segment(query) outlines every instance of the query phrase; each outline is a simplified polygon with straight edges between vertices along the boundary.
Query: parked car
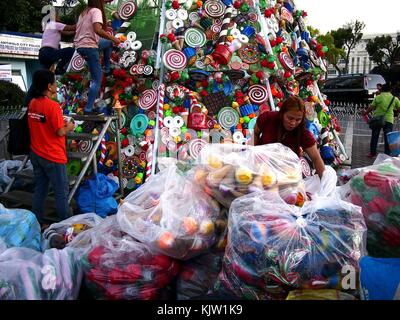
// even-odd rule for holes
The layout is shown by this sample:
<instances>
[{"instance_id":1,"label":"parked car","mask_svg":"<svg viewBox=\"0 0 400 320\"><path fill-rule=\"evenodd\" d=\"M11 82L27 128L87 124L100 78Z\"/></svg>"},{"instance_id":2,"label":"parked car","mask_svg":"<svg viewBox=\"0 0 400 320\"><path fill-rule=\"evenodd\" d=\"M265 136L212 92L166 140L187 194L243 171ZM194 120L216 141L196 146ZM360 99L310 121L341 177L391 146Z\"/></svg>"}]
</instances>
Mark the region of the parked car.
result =
<instances>
[{"instance_id":1,"label":"parked car","mask_svg":"<svg viewBox=\"0 0 400 320\"><path fill-rule=\"evenodd\" d=\"M326 80L321 90L327 96L329 101L341 101L361 103L371 103L377 92L377 84L385 84L386 82L382 76L378 74L354 74L352 75L346 75Z\"/></svg>"}]
</instances>

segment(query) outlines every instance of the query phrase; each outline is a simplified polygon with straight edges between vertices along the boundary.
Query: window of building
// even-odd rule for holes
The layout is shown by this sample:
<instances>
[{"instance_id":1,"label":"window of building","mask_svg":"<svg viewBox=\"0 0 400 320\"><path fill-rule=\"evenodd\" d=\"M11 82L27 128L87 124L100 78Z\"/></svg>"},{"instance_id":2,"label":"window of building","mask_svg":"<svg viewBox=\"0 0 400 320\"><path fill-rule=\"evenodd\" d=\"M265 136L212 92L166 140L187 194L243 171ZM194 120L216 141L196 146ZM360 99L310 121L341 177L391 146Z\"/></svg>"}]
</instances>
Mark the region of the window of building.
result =
<instances>
[{"instance_id":1,"label":"window of building","mask_svg":"<svg viewBox=\"0 0 400 320\"><path fill-rule=\"evenodd\" d=\"M355 60L354 56L351 60L351 73L354 73L354 68Z\"/></svg>"},{"instance_id":2,"label":"window of building","mask_svg":"<svg viewBox=\"0 0 400 320\"><path fill-rule=\"evenodd\" d=\"M363 72L364 74L367 73L367 57L364 57L363 60Z\"/></svg>"},{"instance_id":3,"label":"window of building","mask_svg":"<svg viewBox=\"0 0 400 320\"><path fill-rule=\"evenodd\" d=\"M357 57L356 72L356 73L360 73L360 57Z\"/></svg>"}]
</instances>

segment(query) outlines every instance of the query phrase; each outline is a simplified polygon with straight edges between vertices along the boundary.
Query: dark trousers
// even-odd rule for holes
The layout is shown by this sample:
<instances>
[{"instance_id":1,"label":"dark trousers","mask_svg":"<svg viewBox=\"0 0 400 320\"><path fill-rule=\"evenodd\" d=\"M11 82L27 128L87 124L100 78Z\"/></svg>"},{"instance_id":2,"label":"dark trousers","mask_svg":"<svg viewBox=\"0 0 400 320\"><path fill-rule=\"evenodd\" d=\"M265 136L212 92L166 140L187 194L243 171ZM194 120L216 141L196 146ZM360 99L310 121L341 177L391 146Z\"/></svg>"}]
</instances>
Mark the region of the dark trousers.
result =
<instances>
[{"instance_id":1,"label":"dark trousers","mask_svg":"<svg viewBox=\"0 0 400 320\"><path fill-rule=\"evenodd\" d=\"M69 47L61 49L56 49L49 47L42 47L39 52L39 60L43 68L50 69L51 65L58 61L57 68L59 74L65 72L71 59L73 55L75 50L73 47Z\"/></svg>"},{"instance_id":2,"label":"dark trousers","mask_svg":"<svg viewBox=\"0 0 400 320\"><path fill-rule=\"evenodd\" d=\"M52 162L39 156L31 151L30 156L31 162L33 166L35 185L33 201L32 207L32 211L36 216L40 223L43 223L44 207L45 200L48 194L49 183L51 183L55 196L57 213L61 221L67 219L70 215L70 209L68 203L68 198L69 186L66 165Z\"/></svg>"},{"instance_id":3,"label":"dark trousers","mask_svg":"<svg viewBox=\"0 0 400 320\"><path fill-rule=\"evenodd\" d=\"M377 146L380 134L382 128L378 128L373 130L372 131L370 146L370 153L373 154L377 154ZM393 131L393 124L388 122L387 121L384 127L383 126L384 138L385 150L385 154L390 155L390 153L389 144L387 138L387 134Z\"/></svg>"}]
</instances>

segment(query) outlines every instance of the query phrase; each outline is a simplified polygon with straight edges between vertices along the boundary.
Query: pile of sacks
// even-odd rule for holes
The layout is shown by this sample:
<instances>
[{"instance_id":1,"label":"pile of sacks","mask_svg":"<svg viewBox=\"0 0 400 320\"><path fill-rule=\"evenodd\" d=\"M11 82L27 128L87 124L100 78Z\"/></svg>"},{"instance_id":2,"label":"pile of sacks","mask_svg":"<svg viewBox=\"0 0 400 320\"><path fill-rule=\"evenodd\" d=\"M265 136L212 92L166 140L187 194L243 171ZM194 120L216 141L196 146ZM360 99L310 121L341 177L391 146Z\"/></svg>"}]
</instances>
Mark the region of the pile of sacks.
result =
<instances>
[{"instance_id":1,"label":"pile of sacks","mask_svg":"<svg viewBox=\"0 0 400 320\"><path fill-rule=\"evenodd\" d=\"M173 165L153 176L142 186L123 200L116 215L103 219L93 214L75 216L51 227L44 232L42 246L44 253L25 248L9 248L15 245L1 241L0 270L22 265L13 271L0 272L0 280L7 285L7 291L1 291L4 299L78 299L81 284L94 299L188 299L213 296L252 299L350 299L359 298L359 279L372 279L369 271L377 269L378 262L368 260L366 248L367 232L376 232L366 212L373 198L360 206L340 199L336 190L337 178L334 169L327 167L321 180L317 175L303 181L296 156L280 144L260 147L232 145L207 146L203 149L194 167L190 168ZM393 190L387 201L395 202L396 175L400 170L399 160L390 160L362 170L339 190L342 196L353 197L360 177L368 184L379 176L380 192ZM215 172L229 166L225 175L216 185ZM232 195L228 198L222 197L220 185ZM376 298L370 292L365 298ZM23 273L33 277L22 277ZM267 180L274 183L263 184Z\"/></svg>"},{"instance_id":2,"label":"pile of sacks","mask_svg":"<svg viewBox=\"0 0 400 320\"><path fill-rule=\"evenodd\" d=\"M344 290L342 278L345 274L343 267L352 267L357 271L359 258L365 254L364 237L366 229L360 208L340 200L326 193L327 188L321 192L313 195L313 200L307 202L301 207L287 204L278 193L271 191L259 191L234 200L229 213L228 244L225 253L222 271L215 289L240 298L255 299L285 299L292 290L323 289ZM322 181L326 188L326 180L332 180L328 184L335 186L336 173L330 167L324 174Z\"/></svg>"}]
</instances>

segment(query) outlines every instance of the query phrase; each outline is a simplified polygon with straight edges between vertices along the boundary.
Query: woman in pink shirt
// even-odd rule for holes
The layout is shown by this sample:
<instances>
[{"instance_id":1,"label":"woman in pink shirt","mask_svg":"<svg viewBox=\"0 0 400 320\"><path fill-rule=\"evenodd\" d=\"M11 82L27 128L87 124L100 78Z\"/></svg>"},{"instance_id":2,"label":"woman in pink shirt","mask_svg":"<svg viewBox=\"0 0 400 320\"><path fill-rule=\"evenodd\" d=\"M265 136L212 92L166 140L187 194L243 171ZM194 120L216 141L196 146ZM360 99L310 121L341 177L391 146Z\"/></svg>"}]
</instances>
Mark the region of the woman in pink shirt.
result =
<instances>
[{"instance_id":1,"label":"woman in pink shirt","mask_svg":"<svg viewBox=\"0 0 400 320\"><path fill-rule=\"evenodd\" d=\"M74 53L74 47L69 47L61 49L60 48L61 35L75 34L76 25L67 25L60 22L59 15L57 11L55 21L50 21L46 24L45 29L42 36L42 40L41 47L39 51L39 60L43 68L49 70L55 62L59 61L55 70L55 74L61 74L65 73L67 67Z\"/></svg>"},{"instance_id":2,"label":"woman in pink shirt","mask_svg":"<svg viewBox=\"0 0 400 320\"><path fill-rule=\"evenodd\" d=\"M110 72L110 61L112 50L112 43L119 44L120 40L109 34L105 30L107 26L104 8L104 4L102 0L88 0L88 5L79 16L74 43L76 50L87 62L92 78L88 95L88 100L84 109L84 114L96 114L93 110L93 106L100 89L102 78L102 73L100 61L99 50L103 51L104 71L107 76Z\"/></svg>"}]
</instances>

